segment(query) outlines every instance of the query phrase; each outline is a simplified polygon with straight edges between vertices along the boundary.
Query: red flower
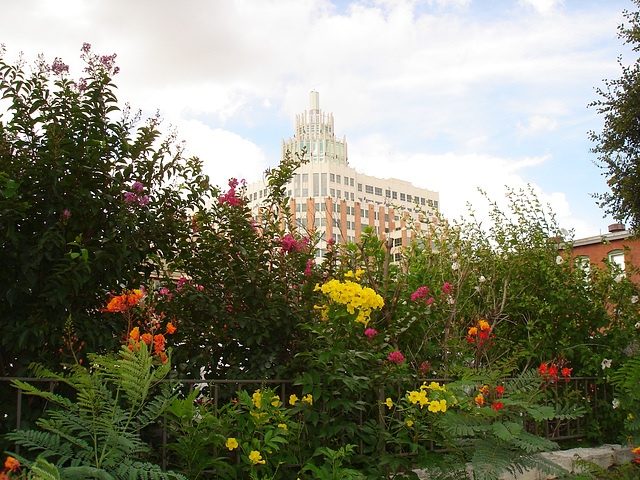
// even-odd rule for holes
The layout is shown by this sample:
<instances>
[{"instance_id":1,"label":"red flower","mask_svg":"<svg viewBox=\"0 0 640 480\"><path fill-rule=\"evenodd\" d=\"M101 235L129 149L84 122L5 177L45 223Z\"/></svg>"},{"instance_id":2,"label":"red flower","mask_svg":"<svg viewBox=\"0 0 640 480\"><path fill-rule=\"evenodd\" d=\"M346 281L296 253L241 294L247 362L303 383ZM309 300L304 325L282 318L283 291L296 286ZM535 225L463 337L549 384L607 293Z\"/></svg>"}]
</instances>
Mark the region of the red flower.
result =
<instances>
[{"instance_id":1,"label":"red flower","mask_svg":"<svg viewBox=\"0 0 640 480\"><path fill-rule=\"evenodd\" d=\"M496 388L496 392L498 396L502 395L503 394L505 390L504 387L500 386L497 386Z\"/></svg>"},{"instance_id":2,"label":"red flower","mask_svg":"<svg viewBox=\"0 0 640 480\"><path fill-rule=\"evenodd\" d=\"M547 373L547 369L548 367L546 363L542 363L539 369L539 374L543 375Z\"/></svg>"},{"instance_id":3,"label":"red flower","mask_svg":"<svg viewBox=\"0 0 640 480\"><path fill-rule=\"evenodd\" d=\"M492 405L493 410L496 410L503 409L503 404L500 402L494 402Z\"/></svg>"},{"instance_id":4,"label":"red flower","mask_svg":"<svg viewBox=\"0 0 640 480\"><path fill-rule=\"evenodd\" d=\"M564 367L561 372L562 376L569 377L571 375L572 369Z\"/></svg>"}]
</instances>

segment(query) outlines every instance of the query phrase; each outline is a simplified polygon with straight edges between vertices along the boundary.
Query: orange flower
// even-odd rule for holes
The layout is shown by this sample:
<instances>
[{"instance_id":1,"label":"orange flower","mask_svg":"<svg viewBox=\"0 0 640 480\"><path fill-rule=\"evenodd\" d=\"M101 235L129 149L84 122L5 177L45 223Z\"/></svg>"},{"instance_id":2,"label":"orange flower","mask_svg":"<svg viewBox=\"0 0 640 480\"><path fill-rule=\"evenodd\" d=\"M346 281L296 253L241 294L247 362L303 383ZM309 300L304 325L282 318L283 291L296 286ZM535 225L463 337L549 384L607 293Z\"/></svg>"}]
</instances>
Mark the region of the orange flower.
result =
<instances>
[{"instance_id":1,"label":"orange flower","mask_svg":"<svg viewBox=\"0 0 640 480\"><path fill-rule=\"evenodd\" d=\"M168 322L167 327L167 332L168 334L172 334L175 333L176 329L176 327L170 322Z\"/></svg>"},{"instance_id":2,"label":"orange flower","mask_svg":"<svg viewBox=\"0 0 640 480\"><path fill-rule=\"evenodd\" d=\"M139 340L140 336L140 334L139 327L134 327L129 334L130 338L135 341L137 342Z\"/></svg>"},{"instance_id":3,"label":"orange flower","mask_svg":"<svg viewBox=\"0 0 640 480\"><path fill-rule=\"evenodd\" d=\"M163 352L161 352L160 355L160 359L162 363L168 363L168 359L167 355Z\"/></svg>"},{"instance_id":4,"label":"orange flower","mask_svg":"<svg viewBox=\"0 0 640 480\"><path fill-rule=\"evenodd\" d=\"M468 335L475 335L479 332L478 331L477 327L470 327L468 331Z\"/></svg>"},{"instance_id":5,"label":"orange flower","mask_svg":"<svg viewBox=\"0 0 640 480\"><path fill-rule=\"evenodd\" d=\"M13 472L14 472L18 469L20 465L19 461L14 458L10 456L8 456L4 464L6 470Z\"/></svg>"},{"instance_id":6,"label":"orange flower","mask_svg":"<svg viewBox=\"0 0 640 480\"><path fill-rule=\"evenodd\" d=\"M112 298L108 304L106 308L107 311L112 313L119 312L123 311L127 309L126 299L126 295L117 296Z\"/></svg>"},{"instance_id":7,"label":"orange flower","mask_svg":"<svg viewBox=\"0 0 640 480\"><path fill-rule=\"evenodd\" d=\"M479 405L483 405L484 403L484 397L482 394L478 394L474 399L475 402Z\"/></svg>"},{"instance_id":8,"label":"orange flower","mask_svg":"<svg viewBox=\"0 0 640 480\"><path fill-rule=\"evenodd\" d=\"M151 345L153 339L152 335L148 333L144 333L141 337L141 340L145 342L146 345Z\"/></svg>"},{"instance_id":9,"label":"orange flower","mask_svg":"<svg viewBox=\"0 0 640 480\"><path fill-rule=\"evenodd\" d=\"M164 335L160 334L158 334L153 337L154 345L154 350L156 354L159 354L164 351L165 347L165 340L166 342Z\"/></svg>"}]
</instances>

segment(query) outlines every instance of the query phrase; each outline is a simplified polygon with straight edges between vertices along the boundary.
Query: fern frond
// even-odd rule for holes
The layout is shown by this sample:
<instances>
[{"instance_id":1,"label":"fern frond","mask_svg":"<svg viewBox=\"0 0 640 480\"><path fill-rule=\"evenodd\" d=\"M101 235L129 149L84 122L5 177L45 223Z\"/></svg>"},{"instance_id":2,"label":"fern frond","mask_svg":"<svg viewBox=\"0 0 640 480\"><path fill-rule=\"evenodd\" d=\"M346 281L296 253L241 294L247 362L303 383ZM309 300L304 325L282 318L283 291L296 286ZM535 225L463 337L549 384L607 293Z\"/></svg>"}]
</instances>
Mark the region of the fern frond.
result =
<instances>
[{"instance_id":1,"label":"fern frond","mask_svg":"<svg viewBox=\"0 0 640 480\"><path fill-rule=\"evenodd\" d=\"M59 472L55 465L52 464L42 457L40 455L31 466L30 471L29 478L35 478L45 480L62 480Z\"/></svg>"},{"instance_id":2,"label":"fern frond","mask_svg":"<svg viewBox=\"0 0 640 480\"><path fill-rule=\"evenodd\" d=\"M123 480L187 480L186 477L178 473L171 471L163 471L159 466L146 462L135 462L127 460L119 466L115 473L116 477Z\"/></svg>"},{"instance_id":3,"label":"fern frond","mask_svg":"<svg viewBox=\"0 0 640 480\"><path fill-rule=\"evenodd\" d=\"M67 398L49 391L44 391L26 382L18 380L12 380L11 382L12 386L21 390L24 394L37 396L50 402L61 406L68 409L73 408L73 403Z\"/></svg>"},{"instance_id":4,"label":"fern frond","mask_svg":"<svg viewBox=\"0 0 640 480\"><path fill-rule=\"evenodd\" d=\"M17 445L24 447L31 451L39 451L42 458L56 457L61 458L66 460L73 455L73 451L71 447L68 443L61 443L60 436L47 432L31 430L20 430L6 435L6 438Z\"/></svg>"}]
</instances>

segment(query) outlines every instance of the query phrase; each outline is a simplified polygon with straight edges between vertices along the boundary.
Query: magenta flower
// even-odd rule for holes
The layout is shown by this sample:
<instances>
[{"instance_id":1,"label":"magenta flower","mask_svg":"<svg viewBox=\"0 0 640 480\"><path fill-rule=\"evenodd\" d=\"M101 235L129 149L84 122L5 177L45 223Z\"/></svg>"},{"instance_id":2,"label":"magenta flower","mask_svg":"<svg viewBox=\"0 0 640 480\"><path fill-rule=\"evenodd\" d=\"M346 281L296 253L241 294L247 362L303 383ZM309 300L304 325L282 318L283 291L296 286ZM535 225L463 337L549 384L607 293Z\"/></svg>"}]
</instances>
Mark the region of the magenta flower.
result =
<instances>
[{"instance_id":1,"label":"magenta flower","mask_svg":"<svg viewBox=\"0 0 640 480\"><path fill-rule=\"evenodd\" d=\"M314 260L312 259L308 259L306 267L304 274L306 276L310 276L312 275L312 271L311 267L313 266L314 262Z\"/></svg>"},{"instance_id":2,"label":"magenta flower","mask_svg":"<svg viewBox=\"0 0 640 480\"><path fill-rule=\"evenodd\" d=\"M404 360L404 356L400 353L402 352L395 350L397 351L391 352L387 358L387 360L388 360L395 363L400 366L403 362Z\"/></svg>"},{"instance_id":3,"label":"magenta flower","mask_svg":"<svg viewBox=\"0 0 640 480\"><path fill-rule=\"evenodd\" d=\"M452 292L454 287L449 282L445 282L443 286L442 285L442 290L447 294L451 294Z\"/></svg>"},{"instance_id":4,"label":"magenta flower","mask_svg":"<svg viewBox=\"0 0 640 480\"><path fill-rule=\"evenodd\" d=\"M368 328L364 331L364 335L371 339L376 335L379 333L374 329L372 328Z\"/></svg>"},{"instance_id":5,"label":"magenta flower","mask_svg":"<svg viewBox=\"0 0 640 480\"><path fill-rule=\"evenodd\" d=\"M419 298L426 297L430 289L426 286L422 286L417 289L411 296L411 301L417 301Z\"/></svg>"}]
</instances>

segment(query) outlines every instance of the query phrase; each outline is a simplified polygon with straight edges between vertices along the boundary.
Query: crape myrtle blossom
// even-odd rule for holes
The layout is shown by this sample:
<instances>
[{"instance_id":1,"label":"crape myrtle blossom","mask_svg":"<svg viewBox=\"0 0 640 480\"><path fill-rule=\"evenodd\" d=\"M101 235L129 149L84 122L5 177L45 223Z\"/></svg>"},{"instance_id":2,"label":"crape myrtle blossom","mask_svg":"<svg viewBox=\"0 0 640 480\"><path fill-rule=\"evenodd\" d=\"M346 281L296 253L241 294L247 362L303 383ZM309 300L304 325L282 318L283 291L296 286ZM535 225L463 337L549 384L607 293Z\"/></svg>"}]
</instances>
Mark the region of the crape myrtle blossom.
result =
<instances>
[{"instance_id":1,"label":"crape myrtle blossom","mask_svg":"<svg viewBox=\"0 0 640 480\"><path fill-rule=\"evenodd\" d=\"M283 238L277 240L281 245L281 250L283 253L287 253L303 251L307 248L309 241L306 237L299 241L290 234L286 234ZM310 260L312 263L314 261ZM309 262L307 265L309 266Z\"/></svg>"},{"instance_id":2,"label":"crape myrtle blossom","mask_svg":"<svg viewBox=\"0 0 640 480\"><path fill-rule=\"evenodd\" d=\"M231 206L241 206L245 203L243 199L237 195L236 188L240 185L245 186L247 181L243 179L240 183L236 178L233 178L228 181L229 189L226 194L219 198L219 205L229 204Z\"/></svg>"},{"instance_id":3,"label":"crape myrtle blossom","mask_svg":"<svg viewBox=\"0 0 640 480\"><path fill-rule=\"evenodd\" d=\"M143 206L148 204L150 200L148 196L144 194L144 185L140 182L135 182L131 187L131 191L124 191L124 203L129 204Z\"/></svg>"},{"instance_id":4,"label":"crape myrtle blossom","mask_svg":"<svg viewBox=\"0 0 640 480\"><path fill-rule=\"evenodd\" d=\"M388 355L387 360L388 360L395 363L400 366L403 362L404 361L404 357L400 351L396 350Z\"/></svg>"}]
</instances>

